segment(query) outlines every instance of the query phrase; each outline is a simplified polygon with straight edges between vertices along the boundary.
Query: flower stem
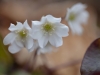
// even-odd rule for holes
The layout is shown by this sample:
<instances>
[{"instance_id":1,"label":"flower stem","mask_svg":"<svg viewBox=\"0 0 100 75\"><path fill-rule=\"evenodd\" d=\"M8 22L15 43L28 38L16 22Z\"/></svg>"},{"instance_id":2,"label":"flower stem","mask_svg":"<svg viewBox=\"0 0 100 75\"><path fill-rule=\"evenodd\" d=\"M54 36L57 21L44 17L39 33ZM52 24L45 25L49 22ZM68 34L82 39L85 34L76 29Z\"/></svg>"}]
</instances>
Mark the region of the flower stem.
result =
<instances>
[{"instance_id":1,"label":"flower stem","mask_svg":"<svg viewBox=\"0 0 100 75\"><path fill-rule=\"evenodd\" d=\"M27 72L32 72L34 70L34 66L32 66L29 68L31 60L30 62L31 58L33 62L32 61L33 64L31 65L35 65L37 56L37 53L39 48L38 48L34 51L36 52L33 52L31 57L26 64L24 68Z\"/></svg>"}]
</instances>

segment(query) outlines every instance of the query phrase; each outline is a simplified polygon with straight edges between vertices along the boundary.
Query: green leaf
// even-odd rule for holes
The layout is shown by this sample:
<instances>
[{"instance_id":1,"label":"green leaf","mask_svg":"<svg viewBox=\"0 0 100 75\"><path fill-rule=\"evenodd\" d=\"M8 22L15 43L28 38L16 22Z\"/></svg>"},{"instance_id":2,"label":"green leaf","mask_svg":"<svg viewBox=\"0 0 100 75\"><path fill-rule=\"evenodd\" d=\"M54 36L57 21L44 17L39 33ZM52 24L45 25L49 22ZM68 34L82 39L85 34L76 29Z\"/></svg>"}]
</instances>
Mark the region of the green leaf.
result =
<instances>
[{"instance_id":1,"label":"green leaf","mask_svg":"<svg viewBox=\"0 0 100 75\"><path fill-rule=\"evenodd\" d=\"M7 67L4 63L0 63L0 75L5 73L7 71Z\"/></svg>"},{"instance_id":2,"label":"green leaf","mask_svg":"<svg viewBox=\"0 0 100 75\"><path fill-rule=\"evenodd\" d=\"M32 75L23 70L17 70L10 75Z\"/></svg>"},{"instance_id":3,"label":"green leaf","mask_svg":"<svg viewBox=\"0 0 100 75\"><path fill-rule=\"evenodd\" d=\"M0 34L0 61L5 63L8 64L12 63L12 58L10 54L7 49L8 48L4 46L2 36Z\"/></svg>"},{"instance_id":4,"label":"green leaf","mask_svg":"<svg viewBox=\"0 0 100 75\"><path fill-rule=\"evenodd\" d=\"M34 75L44 75L43 71L40 69L39 69L35 71L31 74Z\"/></svg>"}]
</instances>

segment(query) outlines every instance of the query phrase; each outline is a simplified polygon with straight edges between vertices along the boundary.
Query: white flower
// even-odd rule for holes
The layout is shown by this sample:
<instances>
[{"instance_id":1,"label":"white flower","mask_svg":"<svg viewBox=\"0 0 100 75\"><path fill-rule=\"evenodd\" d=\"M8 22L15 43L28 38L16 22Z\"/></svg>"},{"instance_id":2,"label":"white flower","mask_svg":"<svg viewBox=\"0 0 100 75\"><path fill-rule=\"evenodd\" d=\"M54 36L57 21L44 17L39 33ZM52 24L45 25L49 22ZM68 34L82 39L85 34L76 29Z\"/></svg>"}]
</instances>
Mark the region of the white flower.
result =
<instances>
[{"instance_id":1,"label":"white flower","mask_svg":"<svg viewBox=\"0 0 100 75\"><path fill-rule=\"evenodd\" d=\"M34 48L34 41L32 37L31 32L32 31L27 22L27 19L23 24L19 22L18 21L16 26L13 24L10 25L9 29L11 32L5 37L3 41L4 45L6 45L10 44L9 49L8 47L9 52L14 53L18 52L19 51L23 48L24 48L24 47L30 51L32 51Z\"/></svg>"},{"instance_id":2,"label":"white flower","mask_svg":"<svg viewBox=\"0 0 100 75\"><path fill-rule=\"evenodd\" d=\"M39 48L38 53L39 54L44 53L48 53L52 51L53 50L53 46L49 43L43 48Z\"/></svg>"},{"instance_id":3,"label":"white flower","mask_svg":"<svg viewBox=\"0 0 100 75\"><path fill-rule=\"evenodd\" d=\"M32 28L34 29L32 29L34 33L35 33L33 37L38 40L39 45L42 49L43 48L49 43L53 46L58 47L62 45L63 44L62 37L68 36L68 32L69 30L67 26L61 23L59 22L61 22L61 18L56 18L50 15L46 15L48 16L43 16L41 19L41 21L32 21Z\"/></svg>"},{"instance_id":4,"label":"white flower","mask_svg":"<svg viewBox=\"0 0 100 75\"><path fill-rule=\"evenodd\" d=\"M89 18L89 13L85 10L87 6L86 5L81 3L78 3L76 4L69 9L68 7L66 18L65 18L67 21L70 27L73 34L76 34L81 35L83 33L83 29L81 25L82 23L86 24L87 22L88 16Z\"/></svg>"}]
</instances>

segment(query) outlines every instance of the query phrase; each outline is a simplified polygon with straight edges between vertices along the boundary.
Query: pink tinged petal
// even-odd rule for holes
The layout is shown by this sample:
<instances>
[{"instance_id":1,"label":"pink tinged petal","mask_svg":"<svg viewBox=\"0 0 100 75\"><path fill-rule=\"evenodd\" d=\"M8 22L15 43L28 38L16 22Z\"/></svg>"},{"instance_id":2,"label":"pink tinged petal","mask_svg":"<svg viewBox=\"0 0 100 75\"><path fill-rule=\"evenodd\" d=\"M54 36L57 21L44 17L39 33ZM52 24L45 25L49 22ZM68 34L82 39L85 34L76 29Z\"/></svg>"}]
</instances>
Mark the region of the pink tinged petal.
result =
<instances>
[{"instance_id":1,"label":"pink tinged petal","mask_svg":"<svg viewBox=\"0 0 100 75\"><path fill-rule=\"evenodd\" d=\"M71 9L70 10L76 14L83 11L87 6L86 5L81 3L76 3L78 4L73 5Z\"/></svg>"},{"instance_id":2,"label":"pink tinged petal","mask_svg":"<svg viewBox=\"0 0 100 75\"><path fill-rule=\"evenodd\" d=\"M46 17L48 22L53 23L59 22L60 23L61 22L61 18L56 18L51 15L47 15Z\"/></svg>"},{"instance_id":3,"label":"pink tinged petal","mask_svg":"<svg viewBox=\"0 0 100 75\"><path fill-rule=\"evenodd\" d=\"M45 35L40 36L38 40L39 45L42 49L43 48L47 45L48 41L48 35L45 34Z\"/></svg>"},{"instance_id":4,"label":"pink tinged petal","mask_svg":"<svg viewBox=\"0 0 100 75\"><path fill-rule=\"evenodd\" d=\"M88 20L89 16L89 13L86 11L81 12L78 16L77 16L75 21L77 22L86 24Z\"/></svg>"},{"instance_id":5,"label":"pink tinged petal","mask_svg":"<svg viewBox=\"0 0 100 75\"><path fill-rule=\"evenodd\" d=\"M9 33L4 39L3 41L4 45L9 45L7 44L13 43L13 42L17 36L15 33Z\"/></svg>"},{"instance_id":6,"label":"pink tinged petal","mask_svg":"<svg viewBox=\"0 0 100 75\"><path fill-rule=\"evenodd\" d=\"M18 45L20 47L24 48L24 45L21 39L17 39L19 40L15 40L16 45Z\"/></svg>"},{"instance_id":7,"label":"pink tinged petal","mask_svg":"<svg viewBox=\"0 0 100 75\"><path fill-rule=\"evenodd\" d=\"M15 42L11 44L8 49L10 53L14 54L15 53L19 52L21 49L22 48L17 45L16 44Z\"/></svg>"},{"instance_id":8,"label":"pink tinged petal","mask_svg":"<svg viewBox=\"0 0 100 75\"><path fill-rule=\"evenodd\" d=\"M9 29L10 31L14 31L17 30L16 26L15 25L11 23Z\"/></svg>"},{"instance_id":9,"label":"pink tinged petal","mask_svg":"<svg viewBox=\"0 0 100 75\"><path fill-rule=\"evenodd\" d=\"M27 49L31 49L34 43L33 38L32 38L29 36L28 36L25 41L25 46Z\"/></svg>"},{"instance_id":10,"label":"pink tinged petal","mask_svg":"<svg viewBox=\"0 0 100 75\"><path fill-rule=\"evenodd\" d=\"M58 47L62 45L63 43L62 38L55 34L52 34L49 38L49 40L50 44L56 47Z\"/></svg>"},{"instance_id":11,"label":"pink tinged petal","mask_svg":"<svg viewBox=\"0 0 100 75\"><path fill-rule=\"evenodd\" d=\"M65 25L60 23L57 27L56 30L55 34L56 33L59 37L65 37L69 35L69 33L68 35L69 30L68 26Z\"/></svg>"},{"instance_id":12,"label":"pink tinged petal","mask_svg":"<svg viewBox=\"0 0 100 75\"><path fill-rule=\"evenodd\" d=\"M24 23L24 27L28 30L31 30L30 26L28 24L27 19Z\"/></svg>"}]
</instances>

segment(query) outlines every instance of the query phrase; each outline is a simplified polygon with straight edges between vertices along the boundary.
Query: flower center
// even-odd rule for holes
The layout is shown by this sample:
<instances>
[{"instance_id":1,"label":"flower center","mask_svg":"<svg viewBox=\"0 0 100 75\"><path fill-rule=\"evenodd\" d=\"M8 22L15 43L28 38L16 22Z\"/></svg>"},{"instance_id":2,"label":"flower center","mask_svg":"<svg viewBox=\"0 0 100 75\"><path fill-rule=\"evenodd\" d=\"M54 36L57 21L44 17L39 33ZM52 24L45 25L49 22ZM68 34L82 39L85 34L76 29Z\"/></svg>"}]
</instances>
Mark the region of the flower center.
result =
<instances>
[{"instance_id":1,"label":"flower center","mask_svg":"<svg viewBox=\"0 0 100 75\"><path fill-rule=\"evenodd\" d=\"M18 32L18 33L21 38L25 38L27 35L27 31L26 30L22 30Z\"/></svg>"},{"instance_id":2,"label":"flower center","mask_svg":"<svg viewBox=\"0 0 100 75\"><path fill-rule=\"evenodd\" d=\"M70 22L71 21L75 20L75 14L71 13L69 17Z\"/></svg>"},{"instance_id":3,"label":"flower center","mask_svg":"<svg viewBox=\"0 0 100 75\"><path fill-rule=\"evenodd\" d=\"M50 24L48 23L43 26L43 30L45 30L47 32L51 32L53 30L53 26Z\"/></svg>"}]
</instances>

